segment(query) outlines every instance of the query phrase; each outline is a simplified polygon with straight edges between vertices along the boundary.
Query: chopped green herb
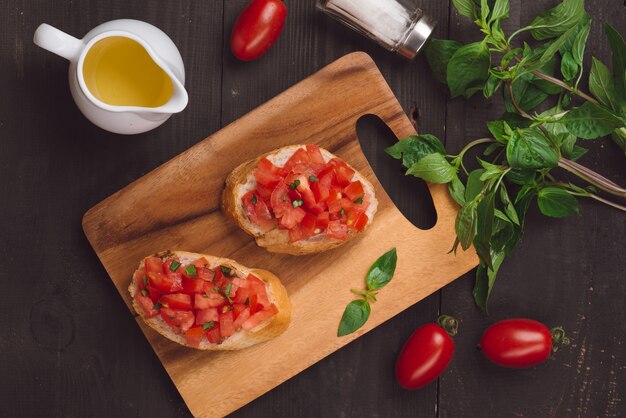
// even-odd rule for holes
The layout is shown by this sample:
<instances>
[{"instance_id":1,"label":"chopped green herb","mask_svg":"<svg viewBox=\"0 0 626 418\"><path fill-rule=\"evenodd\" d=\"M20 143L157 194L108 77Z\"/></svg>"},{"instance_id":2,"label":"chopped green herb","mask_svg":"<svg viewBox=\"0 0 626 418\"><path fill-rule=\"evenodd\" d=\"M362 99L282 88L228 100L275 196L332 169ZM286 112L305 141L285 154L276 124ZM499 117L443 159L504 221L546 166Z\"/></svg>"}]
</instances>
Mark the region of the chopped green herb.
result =
<instances>
[{"instance_id":1,"label":"chopped green herb","mask_svg":"<svg viewBox=\"0 0 626 418\"><path fill-rule=\"evenodd\" d=\"M197 271L195 265L191 264L185 268L185 273L188 275L197 275Z\"/></svg>"},{"instance_id":2,"label":"chopped green herb","mask_svg":"<svg viewBox=\"0 0 626 418\"><path fill-rule=\"evenodd\" d=\"M309 177L309 181L312 182L317 182L319 181L318 177L317 177L313 175L312 175L310 176Z\"/></svg>"},{"instance_id":3,"label":"chopped green herb","mask_svg":"<svg viewBox=\"0 0 626 418\"><path fill-rule=\"evenodd\" d=\"M227 267L223 266L220 266L220 269L224 276L231 277L232 277L232 268Z\"/></svg>"},{"instance_id":4,"label":"chopped green herb","mask_svg":"<svg viewBox=\"0 0 626 418\"><path fill-rule=\"evenodd\" d=\"M143 296L147 296L148 294L147 290L146 289L142 289L141 292L141 293Z\"/></svg>"},{"instance_id":5,"label":"chopped green herb","mask_svg":"<svg viewBox=\"0 0 626 418\"><path fill-rule=\"evenodd\" d=\"M230 294L232 289L232 283L230 282L228 282L226 286L226 288L224 292L227 297L229 297Z\"/></svg>"},{"instance_id":6,"label":"chopped green herb","mask_svg":"<svg viewBox=\"0 0 626 418\"><path fill-rule=\"evenodd\" d=\"M213 321L208 321L210 322L205 322L202 326L203 330L206 330L215 326L215 322Z\"/></svg>"},{"instance_id":7,"label":"chopped green herb","mask_svg":"<svg viewBox=\"0 0 626 418\"><path fill-rule=\"evenodd\" d=\"M363 203L364 195L362 195L359 197L355 200L354 199L354 203L358 204L362 204Z\"/></svg>"},{"instance_id":8,"label":"chopped green herb","mask_svg":"<svg viewBox=\"0 0 626 418\"><path fill-rule=\"evenodd\" d=\"M295 189L301 184L300 180L298 179L294 180L290 185L290 189L294 190Z\"/></svg>"},{"instance_id":9,"label":"chopped green herb","mask_svg":"<svg viewBox=\"0 0 626 418\"><path fill-rule=\"evenodd\" d=\"M345 210L343 207L340 211L340 215L343 216L345 214Z\"/></svg>"},{"instance_id":10,"label":"chopped green herb","mask_svg":"<svg viewBox=\"0 0 626 418\"><path fill-rule=\"evenodd\" d=\"M292 206L295 208L296 208L303 205L303 200L295 200L292 202Z\"/></svg>"},{"instance_id":11,"label":"chopped green herb","mask_svg":"<svg viewBox=\"0 0 626 418\"><path fill-rule=\"evenodd\" d=\"M219 292L220 290L221 292L221 288L218 286L214 286L213 289L214 290Z\"/></svg>"},{"instance_id":12,"label":"chopped green herb","mask_svg":"<svg viewBox=\"0 0 626 418\"><path fill-rule=\"evenodd\" d=\"M207 298L208 298L208 296L205 292L203 295L202 293L202 297Z\"/></svg>"},{"instance_id":13,"label":"chopped green herb","mask_svg":"<svg viewBox=\"0 0 626 418\"><path fill-rule=\"evenodd\" d=\"M170 266L170 270L172 271L176 271L180 266L182 264L177 261L173 261Z\"/></svg>"},{"instance_id":14,"label":"chopped green herb","mask_svg":"<svg viewBox=\"0 0 626 418\"><path fill-rule=\"evenodd\" d=\"M145 287L146 285L147 287L148 282L147 277L145 275L142 277L142 281Z\"/></svg>"},{"instance_id":15,"label":"chopped green herb","mask_svg":"<svg viewBox=\"0 0 626 418\"><path fill-rule=\"evenodd\" d=\"M151 309L156 310L160 309L162 305L160 304L162 303L158 302L153 306L153 308Z\"/></svg>"},{"instance_id":16,"label":"chopped green herb","mask_svg":"<svg viewBox=\"0 0 626 418\"><path fill-rule=\"evenodd\" d=\"M253 204L256 204L257 202L257 198L255 194L254 194L251 200L252 205Z\"/></svg>"}]
</instances>

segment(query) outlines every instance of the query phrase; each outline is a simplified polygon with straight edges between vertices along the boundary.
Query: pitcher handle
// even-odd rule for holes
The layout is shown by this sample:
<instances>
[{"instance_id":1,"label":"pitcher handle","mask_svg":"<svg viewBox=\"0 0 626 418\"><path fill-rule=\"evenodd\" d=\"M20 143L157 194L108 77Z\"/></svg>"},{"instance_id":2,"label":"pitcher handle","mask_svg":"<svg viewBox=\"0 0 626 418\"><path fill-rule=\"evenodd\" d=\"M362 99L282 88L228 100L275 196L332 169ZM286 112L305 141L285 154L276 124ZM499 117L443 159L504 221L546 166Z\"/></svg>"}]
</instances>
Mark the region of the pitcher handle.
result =
<instances>
[{"instance_id":1,"label":"pitcher handle","mask_svg":"<svg viewBox=\"0 0 626 418\"><path fill-rule=\"evenodd\" d=\"M45 23L42 23L36 30L32 41L37 45L45 49L69 60L74 59L79 53L81 44L81 40L67 34L56 28Z\"/></svg>"}]
</instances>

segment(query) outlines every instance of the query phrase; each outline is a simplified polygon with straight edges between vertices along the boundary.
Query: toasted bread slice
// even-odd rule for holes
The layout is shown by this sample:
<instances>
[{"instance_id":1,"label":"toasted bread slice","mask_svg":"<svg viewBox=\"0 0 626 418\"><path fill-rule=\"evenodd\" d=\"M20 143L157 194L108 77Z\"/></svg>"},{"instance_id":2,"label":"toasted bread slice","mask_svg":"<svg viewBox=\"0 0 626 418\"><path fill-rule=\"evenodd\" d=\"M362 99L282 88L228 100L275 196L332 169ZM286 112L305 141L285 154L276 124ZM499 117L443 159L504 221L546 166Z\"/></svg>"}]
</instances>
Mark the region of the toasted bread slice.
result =
<instances>
[{"instance_id":1,"label":"toasted bread slice","mask_svg":"<svg viewBox=\"0 0 626 418\"><path fill-rule=\"evenodd\" d=\"M145 312L135 298L139 288L133 279L128 289L133 299L132 303L135 310L142 318L146 324L170 340L185 346L202 350L238 350L272 339L281 334L287 329L290 323L292 306L285 288L277 276L266 270L248 268L230 259L195 253L180 251L164 251L153 256L164 259L170 257L178 257L182 266L203 257L209 261L211 268L222 266L230 267L236 276L244 278L251 274L265 281L267 294L270 302L278 308L278 313L271 318L262 322L254 328L247 331L239 330L219 344L211 343L202 337L199 347L193 347L188 344L184 335L175 333L169 325L158 315L152 318L148 318ZM143 268L145 258L139 264L139 268Z\"/></svg>"},{"instance_id":2,"label":"toasted bread slice","mask_svg":"<svg viewBox=\"0 0 626 418\"><path fill-rule=\"evenodd\" d=\"M275 166L282 167L299 148L306 148L306 145L293 145L277 149L273 151L246 162L234 169L227 179L221 202L223 212L229 217L243 230L254 237L257 244L271 252L298 255L302 255L321 252L335 248L347 242L359 234L355 229L349 229L347 238L343 240L327 237L326 232L315 235L307 239L289 243L289 233L285 230L276 228L267 232L251 222L246 215L242 201L242 197L248 192L256 189L257 184L253 171L258 165L260 158L267 157ZM378 202L376 198L373 185L361 174L352 167L346 163L355 173L351 181L361 181L365 193L368 197L370 204L365 213L369 217L365 228L371 224L377 209ZM337 157L327 150L320 148L323 157L325 162Z\"/></svg>"}]
</instances>

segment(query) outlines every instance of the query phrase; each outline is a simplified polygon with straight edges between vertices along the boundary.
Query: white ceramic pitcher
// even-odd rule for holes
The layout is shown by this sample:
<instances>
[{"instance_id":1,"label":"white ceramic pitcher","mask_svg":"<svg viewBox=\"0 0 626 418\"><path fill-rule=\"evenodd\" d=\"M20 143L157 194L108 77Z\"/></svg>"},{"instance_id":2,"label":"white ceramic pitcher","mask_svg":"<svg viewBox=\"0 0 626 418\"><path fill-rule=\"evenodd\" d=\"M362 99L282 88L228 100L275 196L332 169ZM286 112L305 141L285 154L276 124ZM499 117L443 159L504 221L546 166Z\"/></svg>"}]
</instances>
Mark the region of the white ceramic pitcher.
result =
<instances>
[{"instance_id":1,"label":"white ceramic pitcher","mask_svg":"<svg viewBox=\"0 0 626 418\"><path fill-rule=\"evenodd\" d=\"M108 131L123 134L137 134L153 129L165 122L173 114L182 111L188 103L188 96L184 86L185 77L184 66L180 53L171 39L159 29L145 22L127 19L120 19L104 23L91 30L81 39L77 39L47 24L40 25L34 35L34 44L69 60L69 84L72 95L78 107L91 122ZM105 80L114 82L108 84L109 97L123 91L121 82L132 87L132 81L138 81L147 95L159 98L153 98L150 106L138 105L139 101L129 100L127 104L121 98L113 100L105 97L99 89L98 77L106 76ZM115 50L105 49L112 43L121 42L128 47L125 52L130 60L114 56L107 63L109 67L98 67L91 63L103 54L115 54ZM130 68L135 78L125 76L122 72L134 64L136 56L150 71L150 77L143 77L142 69ZM153 74L159 84L154 84L163 92L155 92L151 85L147 85L145 78L152 79ZM85 60L89 56L89 74L85 74ZM113 68L114 74L105 74L106 68ZM116 73L115 63L119 63L122 69ZM149 57L145 57L140 45ZM153 66L147 65L150 58Z\"/></svg>"}]
</instances>

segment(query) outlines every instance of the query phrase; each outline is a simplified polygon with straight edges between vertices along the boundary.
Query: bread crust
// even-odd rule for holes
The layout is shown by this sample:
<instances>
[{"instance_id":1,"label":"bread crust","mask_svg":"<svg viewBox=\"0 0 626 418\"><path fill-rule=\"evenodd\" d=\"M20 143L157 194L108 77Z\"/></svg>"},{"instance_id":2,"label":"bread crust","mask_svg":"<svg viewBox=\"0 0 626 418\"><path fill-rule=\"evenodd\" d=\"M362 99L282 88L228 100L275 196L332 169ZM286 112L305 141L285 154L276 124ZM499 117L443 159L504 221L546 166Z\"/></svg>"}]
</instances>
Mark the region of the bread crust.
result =
<instances>
[{"instance_id":1,"label":"bread crust","mask_svg":"<svg viewBox=\"0 0 626 418\"><path fill-rule=\"evenodd\" d=\"M274 338L283 333L290 326L292 306L286 290L277 276L266 270L248 268L231 259L196 253L181 251L168 250L152 255L154 257L164 258L173 256L179 258L182 263L190 262L202 257L206 258L211 265L222 265L230 267L246 276L250 273L265 281L270 302L274 303L278 309L278 313L271 319L263 322L256 327L247 331L241 330L229 337L220 344L209 343L206 339L202 340L199 347L193 347L188 345L184 336L174 333L167 323L159 316L152 318L147 318L144 311L134 297L138 289L136 283L132 278L128 289L131 295L133 308L146 324L168 339L184 346L201 350L212 350L217 351L242 349ZM138 269L144 265L145 257L139 264Z\"/></svg>"},{"instance_id":2,"label":"bread crust","mask_svg":"<svg viewBox=\"0 0 626 418\"><path fill-rule=\"evenodd\" d=\"M309 239L290 243L287 231L276 228L268 232L262 232L249 221L245 214L241 198L245 193L244 186L248 183L253 172L261 158L284 153L292 153L306 145L291 145L263 154L252 160L243 163L234 169L228 177L222 195L221 205L223 213L228 217L244 231L254 237L257 244L271 252L295 255L303 255L322 252L341 246L364 231L372 223L378 202L375 196L373 185L353 167L346 163L355 173L354 178L362 182L363 186L367 190L371 200L372 211L367 224L361 232L349 229L347 238L343 240L316 236ZM338 158L328 151L320 147L320 151L326 156Z\"/></svg>"}]
</instances>

